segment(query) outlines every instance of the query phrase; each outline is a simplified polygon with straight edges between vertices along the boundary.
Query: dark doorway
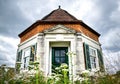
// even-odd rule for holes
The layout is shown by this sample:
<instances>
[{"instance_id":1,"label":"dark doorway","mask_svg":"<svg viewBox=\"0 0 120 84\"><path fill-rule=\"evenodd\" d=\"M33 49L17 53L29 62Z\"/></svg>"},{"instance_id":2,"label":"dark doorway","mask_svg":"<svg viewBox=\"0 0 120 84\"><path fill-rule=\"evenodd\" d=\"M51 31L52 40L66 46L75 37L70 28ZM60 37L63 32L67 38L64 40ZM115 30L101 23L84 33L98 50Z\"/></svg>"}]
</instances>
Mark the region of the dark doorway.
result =
<instances>
[{"instance_id":1,"label":"dark doorway","mask_svg":"<svg viewBox=\"0 0 120 84\"><path fill-rule=\"evenodd\" d=\"M68 56L66 54L68 51L68 47L52 47L52 69L55 69L55 67L58 67L62 64L60 63L64 63L68 64Z\"/></svg>"}]
</instances>

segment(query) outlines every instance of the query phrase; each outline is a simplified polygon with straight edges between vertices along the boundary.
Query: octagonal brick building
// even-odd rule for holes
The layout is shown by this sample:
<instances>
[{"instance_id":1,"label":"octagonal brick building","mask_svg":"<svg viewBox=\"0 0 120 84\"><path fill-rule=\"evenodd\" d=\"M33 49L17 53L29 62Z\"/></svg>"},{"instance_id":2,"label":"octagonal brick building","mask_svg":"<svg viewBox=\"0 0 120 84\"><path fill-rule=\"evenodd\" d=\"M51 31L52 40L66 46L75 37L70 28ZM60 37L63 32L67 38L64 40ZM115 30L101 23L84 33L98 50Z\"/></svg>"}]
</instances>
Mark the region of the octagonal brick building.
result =
<instances>
[{"instance_id":1,"label":"octagonal brick building","mask_svg":"<svg viewBox=\"0 0 120 84\"><path fill-rule=\"evenodd\" d=\"M101 35L86 24L81 20L79 20L75 17L69 13L65 10L64 10L59 7L58 9L54 10L50 13L44 17L40 20L37 21L30 26L25 30L18 35L20 39L20 43L18 46L16 63L19 62L21 62L22 63L20 69L23 70L28 70L29 62L32 61L38 61L40 64L39 68L43 71L46 76L49 75L51 75L52 71L55 67L60 66L61 63L65 63L68 64L69 68L69 73L72 73L70 68L73 68L73 73L75 76L78 72L89 69L92 70L96 69L98 70L102 70L103 68L103 60L102 55L101 46L99 42L99 36ZM77 55L75 55L71 57L66 54L68 52L73 52ZM73 66L72 67L70 63L72 63Z\"/></svg>"}]
</instances>

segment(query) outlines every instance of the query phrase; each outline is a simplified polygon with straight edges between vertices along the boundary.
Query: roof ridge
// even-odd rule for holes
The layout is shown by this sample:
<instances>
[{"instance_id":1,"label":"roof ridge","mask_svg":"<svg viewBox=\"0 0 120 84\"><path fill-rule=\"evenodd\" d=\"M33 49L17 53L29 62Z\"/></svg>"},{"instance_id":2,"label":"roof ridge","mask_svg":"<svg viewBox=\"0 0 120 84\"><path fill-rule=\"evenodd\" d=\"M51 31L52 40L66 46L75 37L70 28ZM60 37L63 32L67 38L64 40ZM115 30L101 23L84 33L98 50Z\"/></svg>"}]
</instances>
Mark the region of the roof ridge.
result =
<instances>
[{"instance_id":1,"label":"roof ridge","mask_svg":"<svg viewBox=\"0 0 120 84\"><path fill-rule=\"evenodd\" d=\"M76 18L65 10L60 8L59 6L59 8L54 10L47 15L42 18L41 20L44 21L74 21L79 19Z\"/></svg>"},{"instance_id":2,"label":"roof ridge","mask_svg":"<svg viewBox=\"0 0 120 84\"><path fill-rule=\"evenodd\" d=\"M66 13L70 15L73 19L78 20L78 19L69 13L65 10L64 10Z\"/></svg>"},{"instance_id":3,"label":"roof ridge","mask_svg":"<svg viewBox=\"0 0 120 84\"><path fill-rule=\"evenodd\" d=\"M42 18L41 20L45 20L49 15L51 15L55 10L54 10ZM57 9L56 9L57 10Z\"/></svg>"}]
</instances>

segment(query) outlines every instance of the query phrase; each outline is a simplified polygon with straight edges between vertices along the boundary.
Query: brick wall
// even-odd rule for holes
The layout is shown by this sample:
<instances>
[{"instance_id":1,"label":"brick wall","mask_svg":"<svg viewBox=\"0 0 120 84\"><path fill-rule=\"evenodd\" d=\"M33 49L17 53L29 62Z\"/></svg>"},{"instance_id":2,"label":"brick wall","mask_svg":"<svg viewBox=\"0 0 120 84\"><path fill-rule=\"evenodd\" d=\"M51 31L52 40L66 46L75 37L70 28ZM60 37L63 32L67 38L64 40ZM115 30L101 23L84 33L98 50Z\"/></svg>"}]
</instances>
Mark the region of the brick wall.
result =
<instances>
[{"instance_id":1,"label":"brick wall","mask_svg":"<svg viewBox=\"0 0 120 84\"><path fill-rule=\"evenodd\" d=\"M33 36L38 33L44 31L42 30L46 30L46 29L54 27L54 26L58 24L41 24L39 25L34 28L33 28L28 32L22 36L20 38L21 43ZM61 24L64 25L67 27L72 28L70 29L74 29L78 32L80 32L93 39L93 40L98 41L98 36L89 30L85 28L79 24Z\"/></svg>"}]
</instances>

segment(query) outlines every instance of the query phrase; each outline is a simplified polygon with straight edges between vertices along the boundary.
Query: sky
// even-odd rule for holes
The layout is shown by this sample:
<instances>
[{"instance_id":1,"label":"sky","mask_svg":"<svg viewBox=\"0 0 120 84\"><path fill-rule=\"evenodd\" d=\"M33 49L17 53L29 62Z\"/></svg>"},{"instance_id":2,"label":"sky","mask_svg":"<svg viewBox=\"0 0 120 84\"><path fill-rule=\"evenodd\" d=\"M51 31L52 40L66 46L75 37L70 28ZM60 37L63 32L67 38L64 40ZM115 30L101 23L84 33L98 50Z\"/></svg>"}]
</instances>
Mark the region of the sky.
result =
<instances>
[{"instance_id":1,"label":"sky","mask_svg":"<svg viewBox=\"0 0 120 84\"><path fill-rule=\"evenodd\" d=\"M61 5L61 8L67 11L78 19L83 21L84 22L92 28L101 34L100 39L99 39L102 46L104 57L105 63L107 68L109 68L109 72L110 71L113 71L113 69L118 70L120 70L120 63L117 61L120 61L120 16L120 0L75 0L0 0L0 66L1 64L5 64L8 66L14 67L16 58L17 48L18 48L17 45L18 45L20 40L18 36L18 35L36 21L41 19L52 11L58 8L59 5ZM108 67L111 66L116 68L110 68ZM109 63L110 61L111 63L111 64Z\"/></svg>"}]
</instances>

